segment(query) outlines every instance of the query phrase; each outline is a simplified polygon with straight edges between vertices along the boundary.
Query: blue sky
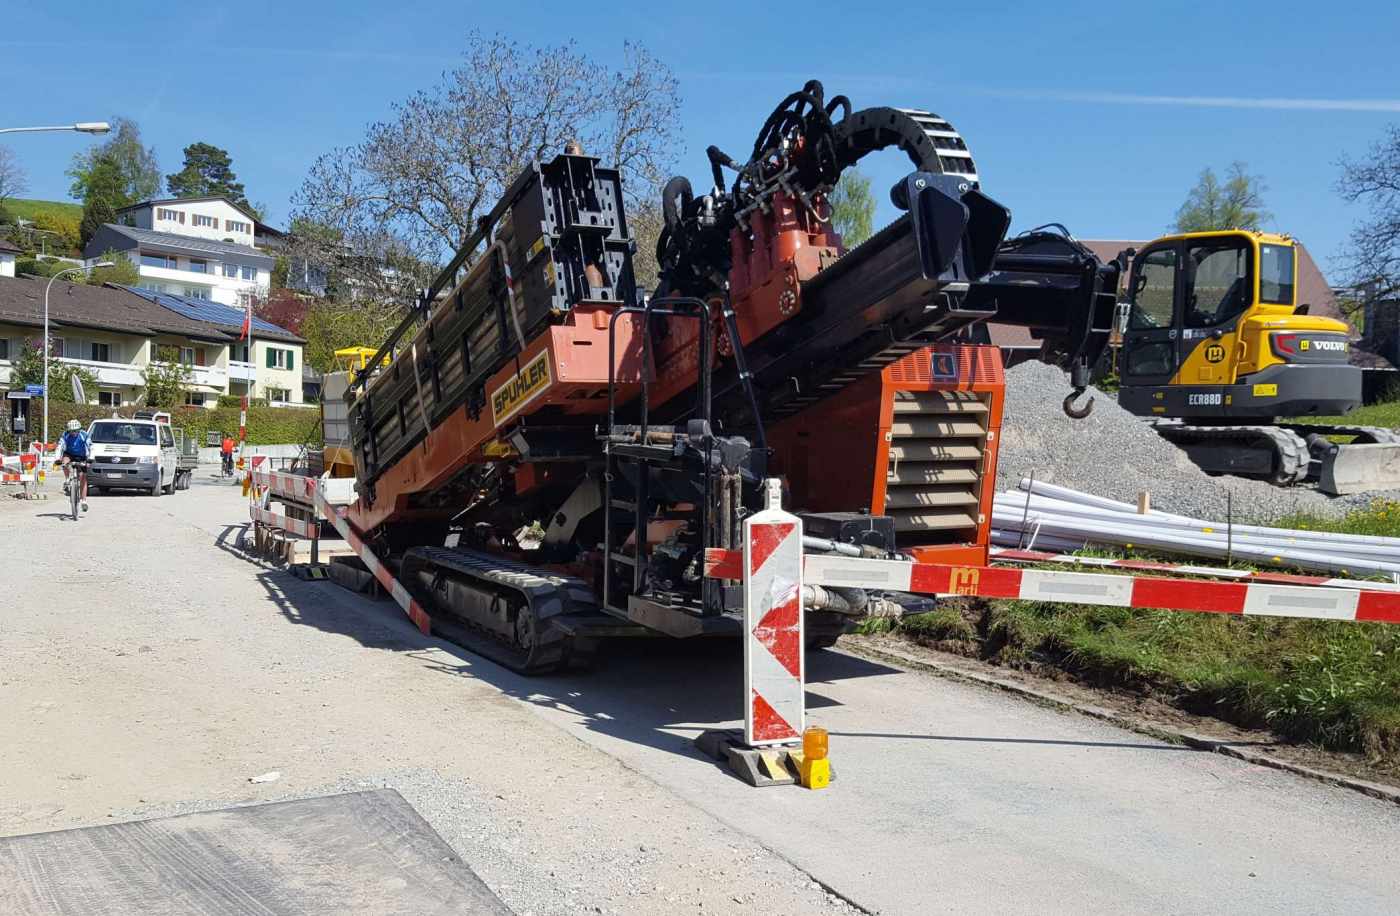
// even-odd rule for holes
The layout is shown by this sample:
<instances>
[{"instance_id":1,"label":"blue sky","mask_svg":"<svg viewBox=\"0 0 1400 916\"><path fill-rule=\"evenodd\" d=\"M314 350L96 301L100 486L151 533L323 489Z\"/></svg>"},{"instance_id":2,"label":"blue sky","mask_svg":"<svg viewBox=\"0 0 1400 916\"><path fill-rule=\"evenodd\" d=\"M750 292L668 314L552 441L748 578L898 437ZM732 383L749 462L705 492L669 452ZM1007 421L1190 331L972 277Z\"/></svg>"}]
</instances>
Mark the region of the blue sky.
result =
<instances>
[{"instance_id":1,"label":"blue sky","mask_svg":"<svg viewBox=\"0 0 1400 916\"><path fill-rule=\"evenodd\" d=\"M166 172L178 171L183 145L202 140L227 148L252 200L266 204L273 224L285 223L290 197L318 152L357 140L366 124L455 64L472 28L541 44L573 38L599 59L618 54L626 36L667 57L682 86L685 142L679 170L701 183L707 173L703 151L712 142L739 156L774 103L812 76L861 107L885 104L928 108L950 119L969 141L988 193L1012 209L1017 229L1057 220L1082 237L1143 239L1162 233L1201 168L1242 160L1267 182L1274 227L1303 239L1330 273L1359 212L1346 207L1333 191L1341 153L1362 154L1400 114L1399 6L1374 2L1346 3L1344 15L1319 15L1316 5L1247 2L1196 4L963 3L953 7L907 3L869 4L806 2L790 15L769 4L586 3L559 13L560 4L412 2L202 2L186 8L137 0L122 4L87 2L32 4L7 13L0 55L7 76L0 127L127 116L137 119ZM30 197L67 199L67 161L91 139L73 134L4 136L30 174ZM867 160L880 197L903 170L897 153Z\"/></svg>"}]
</instances>

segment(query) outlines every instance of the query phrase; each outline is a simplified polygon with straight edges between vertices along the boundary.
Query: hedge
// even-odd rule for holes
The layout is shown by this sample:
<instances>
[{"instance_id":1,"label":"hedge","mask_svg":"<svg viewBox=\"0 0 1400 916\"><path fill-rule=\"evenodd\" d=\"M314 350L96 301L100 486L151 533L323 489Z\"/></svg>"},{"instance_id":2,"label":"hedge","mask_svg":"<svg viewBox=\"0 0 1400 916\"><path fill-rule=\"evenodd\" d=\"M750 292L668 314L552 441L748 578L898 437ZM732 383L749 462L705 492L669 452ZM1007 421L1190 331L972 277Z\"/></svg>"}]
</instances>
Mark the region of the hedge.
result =
<instances>
[{"instance_id":1,"label":"hedge","mask_svg":"<svg viewBox=\"0 0 1400 916\"><path fill-rule=\"evenodd\" d=\"M308 444L318 448L322 443L322 429L319 412L306 409L251 406L248 411L247 440L250 445ZM182 407L172 411L172 424L183 428L203 446L208 432L225 432L237 437L240 409L225 407L210 409L195 407ZM55 402L50 409L49 421L50 439L56 440L70 419L79 419L86 427L91 421L111 417L114 408ZM31 432L26 438L39 434L42 422L42 400L36 399L30 403ZM16 444L6 415L0 437L7 449L13 450ZM115 410L120 416L131 417L138 408L129 406Z\"/></svg>"}]
</instances>

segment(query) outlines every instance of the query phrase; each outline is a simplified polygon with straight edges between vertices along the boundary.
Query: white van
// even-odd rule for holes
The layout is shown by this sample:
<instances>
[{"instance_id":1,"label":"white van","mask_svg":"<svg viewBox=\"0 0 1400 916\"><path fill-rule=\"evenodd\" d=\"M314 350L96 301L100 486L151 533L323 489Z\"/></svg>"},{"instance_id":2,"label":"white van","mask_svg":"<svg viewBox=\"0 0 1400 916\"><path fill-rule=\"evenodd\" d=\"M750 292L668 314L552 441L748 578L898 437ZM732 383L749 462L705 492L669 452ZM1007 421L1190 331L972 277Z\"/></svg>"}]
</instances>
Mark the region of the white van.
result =
<instances>
[{"instance_id":1,"label":"white van","mask_svg":"<svg viewBox=\"0 0 1400 916\"><path fill-rule=\"evenodd\" d=\"M93 421L88 430L92 445L92 456L88 479L89 493L107 489L141 489L153 496L173 493L181 479L180 454L175 441L168 413L138 411L136 417L130 419L115 417Z\"/></svg>"}]
</instances>

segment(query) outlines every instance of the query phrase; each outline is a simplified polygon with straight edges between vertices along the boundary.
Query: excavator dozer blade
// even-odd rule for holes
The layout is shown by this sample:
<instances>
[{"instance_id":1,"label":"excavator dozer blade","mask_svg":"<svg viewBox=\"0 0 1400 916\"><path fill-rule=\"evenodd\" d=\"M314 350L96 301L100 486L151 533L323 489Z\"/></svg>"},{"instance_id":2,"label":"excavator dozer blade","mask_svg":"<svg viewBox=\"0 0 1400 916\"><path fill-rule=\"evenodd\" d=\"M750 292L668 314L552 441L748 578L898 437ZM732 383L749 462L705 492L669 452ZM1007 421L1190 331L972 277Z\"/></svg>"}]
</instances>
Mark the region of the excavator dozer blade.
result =
<instances>
[{"instance_id":1,"label":"excavator dozer blade","mask_svg":"<svg viewBox=\"0 0 1400 916\"><path fill-rule=\"evenodd\" d=\"M1370 443L1366 444L1346 444L1338 446L1323 458L1319 486L1325 492L1332 495L1343 495L1382 489L1400 489L1400 443Z\"/></svg>"}]
</instances>

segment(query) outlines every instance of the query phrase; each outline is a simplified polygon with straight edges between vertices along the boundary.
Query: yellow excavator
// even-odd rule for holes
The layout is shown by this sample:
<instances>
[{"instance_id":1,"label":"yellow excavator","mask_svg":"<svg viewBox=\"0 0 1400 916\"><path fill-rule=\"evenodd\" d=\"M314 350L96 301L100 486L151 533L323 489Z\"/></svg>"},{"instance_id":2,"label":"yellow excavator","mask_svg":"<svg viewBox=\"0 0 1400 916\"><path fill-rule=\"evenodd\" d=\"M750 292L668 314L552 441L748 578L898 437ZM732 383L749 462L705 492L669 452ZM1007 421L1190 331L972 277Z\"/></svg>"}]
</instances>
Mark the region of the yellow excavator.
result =
<instances>
[{"instance_id":1,"label":"yellow excavator","mask_svg":"<svg viewBox=\"0 0 1400 916\"><path fill-rule=\"evenodd\" d=\"M1383 428L1316 424L1282 419L1345 414L1362 403L1361 370L1349 364L1348 327L1342 321L1308 314L1308 306L1297 304L1297 249L1290 236L1234 229L1160 237L1132 255L1126 300L1119 306L1121 405L1138 415L1162 418L1156 429L1207 471L1257 477L1285 486L1315 477L1331 493L1400 485L1400 436Z\"/></svg>"}]
</instances>

